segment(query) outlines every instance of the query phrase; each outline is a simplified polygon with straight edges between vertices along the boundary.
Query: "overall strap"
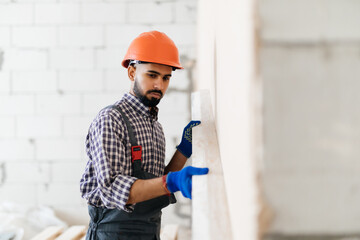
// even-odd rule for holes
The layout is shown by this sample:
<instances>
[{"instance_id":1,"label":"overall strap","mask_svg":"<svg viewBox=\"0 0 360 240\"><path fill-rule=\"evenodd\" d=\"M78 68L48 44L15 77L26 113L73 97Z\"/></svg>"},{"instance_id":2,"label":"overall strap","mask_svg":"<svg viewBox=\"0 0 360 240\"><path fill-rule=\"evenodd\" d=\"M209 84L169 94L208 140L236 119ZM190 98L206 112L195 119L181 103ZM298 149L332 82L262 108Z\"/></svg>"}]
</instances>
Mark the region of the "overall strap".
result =
<instances>
[{"instance_id":1,"label":"overall strap","mask_svg":"<svg viewBox=\"0 0 360 240\"><path fill-rule=\"evenodd\" d=\"M139 177L142 175L141 172L141 155L142 151L141 146L137 144L136 138L132 127L128 118L124 113L119 106L115 105L111 105L107 107L110 108L117 110L121 115L125 123L128 130L128 134L130 139L131 146L132 160L132 164L134 175L135 177ZM135 158L134 156L135 153Z\"/></svg>"}]
</instances>

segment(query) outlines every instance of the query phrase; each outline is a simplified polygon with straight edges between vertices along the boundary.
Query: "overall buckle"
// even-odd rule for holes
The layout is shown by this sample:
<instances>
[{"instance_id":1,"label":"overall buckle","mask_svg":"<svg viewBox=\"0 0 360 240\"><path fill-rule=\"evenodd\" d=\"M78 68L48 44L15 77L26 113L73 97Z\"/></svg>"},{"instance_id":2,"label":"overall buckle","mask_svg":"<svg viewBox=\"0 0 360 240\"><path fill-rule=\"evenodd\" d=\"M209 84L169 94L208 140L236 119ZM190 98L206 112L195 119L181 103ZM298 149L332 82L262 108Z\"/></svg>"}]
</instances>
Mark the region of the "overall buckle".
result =
<instances>
[{"instance_id":1,"label":"overall buckle","mask_svg":"<svg viewBox=\"0 0 360 240\"><path fill-rule=\"evenodd\" d=\"M142 160L142 148L139 144L138 146L133 146L131 147L132 161L133 162L137 160L143 161Z\"/></svg>"}]
</instances>

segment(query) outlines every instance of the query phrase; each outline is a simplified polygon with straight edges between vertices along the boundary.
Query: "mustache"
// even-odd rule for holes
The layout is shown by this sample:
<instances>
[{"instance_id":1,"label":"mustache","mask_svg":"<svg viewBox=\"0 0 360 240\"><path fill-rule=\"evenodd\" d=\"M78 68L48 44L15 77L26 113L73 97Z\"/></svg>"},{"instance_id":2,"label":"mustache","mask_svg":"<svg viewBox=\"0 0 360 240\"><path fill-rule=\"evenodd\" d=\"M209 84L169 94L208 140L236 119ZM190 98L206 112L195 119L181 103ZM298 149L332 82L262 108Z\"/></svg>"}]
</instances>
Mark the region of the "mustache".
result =
<instances>
[{"instance_id":1,"label":"mustache","mask_svg":"<svg viewBox=\"0 0 360 240\"><path fill-rule=\"evenodd\" d=\"M157 93L160 94L161 98L163 95L163 93L159 90L154 90L156 89L147 91L147 94L153 93Z\"/></svg>"}]
</instances>

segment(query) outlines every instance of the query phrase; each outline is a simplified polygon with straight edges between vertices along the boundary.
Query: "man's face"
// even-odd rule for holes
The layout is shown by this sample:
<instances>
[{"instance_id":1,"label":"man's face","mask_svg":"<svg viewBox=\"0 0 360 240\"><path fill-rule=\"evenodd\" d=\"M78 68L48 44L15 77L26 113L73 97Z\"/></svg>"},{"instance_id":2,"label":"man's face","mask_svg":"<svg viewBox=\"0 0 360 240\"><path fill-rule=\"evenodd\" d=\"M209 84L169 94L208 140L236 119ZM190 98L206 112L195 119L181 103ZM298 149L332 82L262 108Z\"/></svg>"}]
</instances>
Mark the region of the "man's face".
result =
<instances>
[{"instance_id":1,"label":"man's face","mask_svg":"<svg viewBox=\"0 0 360 240\"><path fill-rule=\"evenodd\" d=\"M164 65L151 63L147 63L145 64L136 64L134 68L134 66L129 66L128 71L129 78L132 82L130 93L131 93L140 99L146 106L151 107L156 106L164 95L167 89L169 84L172 71L172 67Z\"/></svg>"}]
</instances>

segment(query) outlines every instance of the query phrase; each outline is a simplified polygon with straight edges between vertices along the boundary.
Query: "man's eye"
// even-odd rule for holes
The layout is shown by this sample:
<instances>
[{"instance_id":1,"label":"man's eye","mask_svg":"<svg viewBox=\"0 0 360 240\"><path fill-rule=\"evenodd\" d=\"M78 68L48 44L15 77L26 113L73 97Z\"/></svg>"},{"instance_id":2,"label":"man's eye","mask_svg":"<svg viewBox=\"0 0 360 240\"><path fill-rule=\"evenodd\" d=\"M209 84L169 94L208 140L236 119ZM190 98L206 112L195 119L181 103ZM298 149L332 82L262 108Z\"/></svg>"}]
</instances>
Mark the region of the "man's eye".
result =
<instances>
[{"instance_id":1,"label":"man's eye","mask_svg":"<svg viewBox=\"0 0 360 240\"><path fill-rule=\"evenodd\" d=\"M170 77L164 77L163 80L165 81L169 81L170 79Z\"/></svg>"},{"instance_id":2,"label":"man's eye","mask_svg":"<svg viewBox=\"0 0 360 240\"><path fill-rule=\"evenodd\" d=\"M156 75L154 74L150 74L148 75L152 78L156 78Z\"/></svg>"}]
</instances>

